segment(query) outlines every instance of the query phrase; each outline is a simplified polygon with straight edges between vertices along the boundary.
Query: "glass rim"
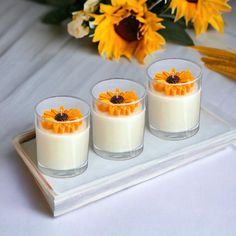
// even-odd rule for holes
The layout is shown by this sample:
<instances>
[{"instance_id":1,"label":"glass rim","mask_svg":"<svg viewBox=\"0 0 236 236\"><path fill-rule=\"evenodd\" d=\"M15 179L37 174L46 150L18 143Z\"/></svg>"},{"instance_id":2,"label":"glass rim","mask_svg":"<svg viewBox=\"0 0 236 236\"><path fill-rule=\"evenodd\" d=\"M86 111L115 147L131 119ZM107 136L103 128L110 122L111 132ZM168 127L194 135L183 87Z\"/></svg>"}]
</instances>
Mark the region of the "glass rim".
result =
<instances>
[{"instance_id":1,"label":"glass rim","mask_svg":"<svg viewBox=\"0 0 236 236\"><path fill-rule=\"evenodd\" d=\"M55 95L57 96L52 96L44 98L37 102L35 106L34 107L34 112L35 116L39 118L41 120L54 123L63 124L68 124L76 122L82 121L89 117L90 113L90 107L88 103L84 100L80 98L75 96L63 95ZM44 101L52 99L53 98L72 98L80 101L85 104L88 108L88 112L84 113L86 114L81 114L84 116L80 118L75 120L67 121L63 121L49 120L45 118L41 117L43 116L39 114L37 110L38 105L39 105Z\"/></svg>"},{"instance_id":2,"label":"glass rim","mask_svg":"<svg viewBox=\"0 0 236 236\"><path fill-rule=\"evenodd\" d=\"M179 86L191 84L201 79L202 75L202 67L197 63L191 60L182 58L166 58L164 59L160 59L155 61L149 65L146 69L146 73L148 76L149 81L151 81L162 84L172 86ZM200 72L196 75L198 76L194 76L195 78L194 80L182 83L172 84L169 83L165 81L166 82L163 82L156 80L149 75L148 71L155 63L165 61L167 61L170 60L182 61L190 63L198 67L199 71Z\"/></svg>"},{"instance_id":3,"label":"glass rim","mask_svg":"<svg viewBox=\"0 0 236 236\"><path fill-rule=\"evenodd\" d=\"M115 78L110 78L103 80L100 81L93 85L90 89L90 93L93 99L102 104L106 104L106 105L108 104L114 106L126 106L136 104L140 102L145 99L146 95L147 95L147 91L145 86L142 84L131 79L125 78L113 77ZM101 101L94 95L93 91L96 86L103 82L114 80L118 80L117 79L119 80L128 81L138 85L142 87L144 92L142 96L137 100L132 102L127 103L117 104L109 103Z\"/></svg>"}]
</instances>

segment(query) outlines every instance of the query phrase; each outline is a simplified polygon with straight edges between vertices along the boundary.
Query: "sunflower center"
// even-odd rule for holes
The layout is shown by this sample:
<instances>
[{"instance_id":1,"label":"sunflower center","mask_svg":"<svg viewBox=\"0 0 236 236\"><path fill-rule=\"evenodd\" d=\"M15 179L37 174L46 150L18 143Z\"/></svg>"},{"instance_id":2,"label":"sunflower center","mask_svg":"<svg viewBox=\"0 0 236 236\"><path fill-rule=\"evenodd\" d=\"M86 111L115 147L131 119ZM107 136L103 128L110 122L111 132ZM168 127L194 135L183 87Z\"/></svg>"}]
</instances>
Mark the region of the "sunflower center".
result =
<instances>
[{"instance_id":1,"label":"sunflower center","mask_svg":"<svg viewBox=\"0 0 236 236\"><path fill-rule=\"evenodd\" d=\"M198 0L187 0L187 2L192 3L198 3Z\"/></svg>"},{"instance_id":2,"label":"sunflower center","mask_svg":"<svg viewBox=\"0 0 236 236\"><path fill-rule=\"evenodd\" d=\"M130 15L130 16L120 21L118 25L114 25L115 32L121 37L125 40L129 42L139 40L143 37L142 36L140 32L140 29L142 25L143 24L139 22L134 15Z\"/></svg>"},{"instance_id":3,"label":"sunflower center","mask_svg":"<svg viewBox=\"0 0 236 236\"><path fill-rule=\"evenodd\" d=\"M174 84L179 83L180 79L177 75L171 75L167 78L166 82L171 83L169 84Z\"/></svg>"},{"instance_id":4,"label":"sunflower center","mask_svg":"<svg viewBox=\"0 0 236 236\"><path fill-rule=\"evenodd\" d=\"M60 113L56 114L57 115L53 118L57 121L67 121L69 117L68 116L66 113Z\"/></svg>"},{"instance_id":5,"label":"sunflower center","mask_svg":"<svg viewBox=\"0 0 236 236\"><path fill-rule=\"evenodd\" d=\"M110 100L111 103L116 104L120 104L124 102L124 97L119 95L118 96L114 95L116 96L113 96Z\"/></svg>"}]
</instances>

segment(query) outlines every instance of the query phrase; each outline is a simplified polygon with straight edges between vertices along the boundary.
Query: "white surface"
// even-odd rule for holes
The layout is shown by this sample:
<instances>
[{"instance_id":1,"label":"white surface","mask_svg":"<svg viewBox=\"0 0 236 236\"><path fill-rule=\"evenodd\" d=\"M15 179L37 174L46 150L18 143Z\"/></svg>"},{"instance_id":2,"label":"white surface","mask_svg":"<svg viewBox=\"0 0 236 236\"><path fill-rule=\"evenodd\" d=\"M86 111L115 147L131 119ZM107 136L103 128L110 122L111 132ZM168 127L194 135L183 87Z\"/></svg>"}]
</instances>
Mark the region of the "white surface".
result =
<instances>
[{"instance_id":1,"label":"white surface","mask_svg":"<svg viewBox=\"0 0 236 236\"><path fill-rule=\"evenodd\" d=\"M0 199L0 235L79 235L206 235L236 235L236 149L232 146L217 154L176 171L117 194L74 212L56 219L51 218L46 204L39 190L27 169L17 156L10 142L12 136L33 126L33 107L36 102L47 96L62 94L77 95L89 99L88 88L98 80L114 76L134 78L139 81L145 81L145 68L134 62L130 63L123 59L118 63L107 61L98 57L95 46L91 47L86 40L77 41L69 38L60 28L52 28L39 23L38 18L46 8L27 1L1 0L0 5L0 72L0 121L1 125L0 138L0 186L1 190ZM204 68L203 89L203 103L216 109L236 125L236 111L235 107L236 93L236 83ZM212 31L199 38L197 42L205 45L236 49L235 42L236 35L235 24L236 17L234 13L225 16L226 20L226 34L222 35ZM158 58L175 57L179 56L199 61L199 55L189 48L168 44L165 51L158 52L146 59L147 64ZM236 3L231 1L235 9Z\"/></svg>"},{"instance_id":2,"label":"white surface","mask_svg":"<svg viewBox=\"0 0 236 236\"><path fill-rule=\"evenodd\" d=\"M163 155L160 154L168 148L168 143L162 142L153 136L146 136L145 143L145 147L143 153L137 158L122 163L123 167L116 162L107 160L105 161L97 156L91 151L89 154L89 169L82 175L65 179L53 178L40 174L36 164L36 148L35 139L20 144L22 139L23 140L33 132L21 134L14 139L14 144L20 156L27 166L39 184L52 210L54 217L74 210L115 193L148 180L189 164L222 150L236 142L236 129L209 140L204 141L187 148L180 148L185 146L183 140L181 145L175 143L175 146L179 146L178 151ZM212 136L217 128L223 125L216 121L209 125L213 127ZM156 158L152 158L147 151L148 149L150 154L156 153ZM202 115L201 123L208 123ZM151 139L156 146L149 146ZM199 134L204 129L200 129ZM158 151L155 149L158 145ZM194 139L195 137L190 138Z\"/></svg>"}]
</instances>

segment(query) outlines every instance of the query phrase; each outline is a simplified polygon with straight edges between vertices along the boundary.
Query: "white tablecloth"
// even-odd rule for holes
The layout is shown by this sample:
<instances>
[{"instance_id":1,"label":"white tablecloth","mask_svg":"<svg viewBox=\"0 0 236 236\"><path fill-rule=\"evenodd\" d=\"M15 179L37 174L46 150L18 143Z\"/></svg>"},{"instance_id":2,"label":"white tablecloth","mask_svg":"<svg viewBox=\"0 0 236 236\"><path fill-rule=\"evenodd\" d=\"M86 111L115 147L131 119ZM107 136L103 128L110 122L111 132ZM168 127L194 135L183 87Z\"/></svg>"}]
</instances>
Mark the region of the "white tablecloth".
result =
<instances>
[{"instance_id":1,"label":"white tablecloth","mask_svg":"<svg viewBox=\"0 0 236 236\"><path fill-rule=\"evenodd\" d=\"M0 153L0 235L85 235L130 235L217 235L232 236L236 235L236 150L234 146L230 146L225 150L203 160L109 197L59 218L53 219L43 197L30 174L15 152L11 144L11 137L33 126L33 108L36 102L45 97L60 94L66 94L79 96L89 100L88 90L96 81L111 77L126 77L145 82L145 66L141 66L134 62L129 62L123 59L118 62L107 61L98 56L96 46L85 40L78 41L70 38L63 28L51 27L40 23L39 17L47 8L28 1L0 0ZM224 117L235 126L236 124L236 83L218 74L204 69L203 88L203 104L209 107ZM195 41L207 46L214 46L236 50L236 16L235 12L225 16L226 27L224 36L212 30ZM174 57L184 57L200 62L198 53L188 48L168 43L165 50L154 54L146 59L146 66L157 58ZM236 10L236 3L231 2Z\"/></svg>"}]
</instances>

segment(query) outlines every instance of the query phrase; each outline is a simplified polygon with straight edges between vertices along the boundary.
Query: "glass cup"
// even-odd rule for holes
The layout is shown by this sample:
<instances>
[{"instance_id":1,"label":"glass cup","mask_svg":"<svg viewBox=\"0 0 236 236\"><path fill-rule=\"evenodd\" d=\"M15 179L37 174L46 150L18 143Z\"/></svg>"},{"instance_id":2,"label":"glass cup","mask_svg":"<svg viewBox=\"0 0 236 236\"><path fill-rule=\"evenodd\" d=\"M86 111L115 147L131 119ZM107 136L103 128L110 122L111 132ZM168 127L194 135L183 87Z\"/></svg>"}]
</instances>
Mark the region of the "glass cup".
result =
<instances>
[{"instance_id":1,"label":"glass cup","mask_svg":"<svg viewBox=\"0 0 236 236\"><path fill-rule=\"evenodd\" d=\"M155 62L148 67L147 74L149 79L148 86L148 116L150 130L154 135L164 139L173 140L178 140L190 137L197 133L199 129L201 92L201 83L202 71L200 66L192 61L181 59L163 59ZM158 79L154 79L157 72L162 74ZM184 74L175 74L172 69L174 68L176 72L184 72ZM165 71L163 76L163 71Z\"/></svg>"},{"instance_id":2,"label":"glass cup","mask_svg":"<svg viewBox=\"0 0 236 236\"><path fill-rule=\"evenodd\" d=\"M36 133L37 155L37 159L38 167L44 174L55 177L71 177L82 173L86 170L88 163L89 130L90 124L89 120L90 114L89 104L78 98L67 96L57 96L55 97L50 97L43 100L38 103L35 108L35 125Z\"/></svg>"},{"instance_id":3,"label":"glass cup","mask_svg":"<svg viewBox=\"0 0 236 236\"><path fill-rule=\"evenodd\" d=\"M115 78L105 80L98 83L91 89L91 94L93 99L92 106L92 121L93 143L93 148L96 153L103 158L115 160L124 160L132 158L140 154L143 149L143 144L145 121L145 103L146 91L144 86L131 80Z\"/></svg>"}]
</instances>

